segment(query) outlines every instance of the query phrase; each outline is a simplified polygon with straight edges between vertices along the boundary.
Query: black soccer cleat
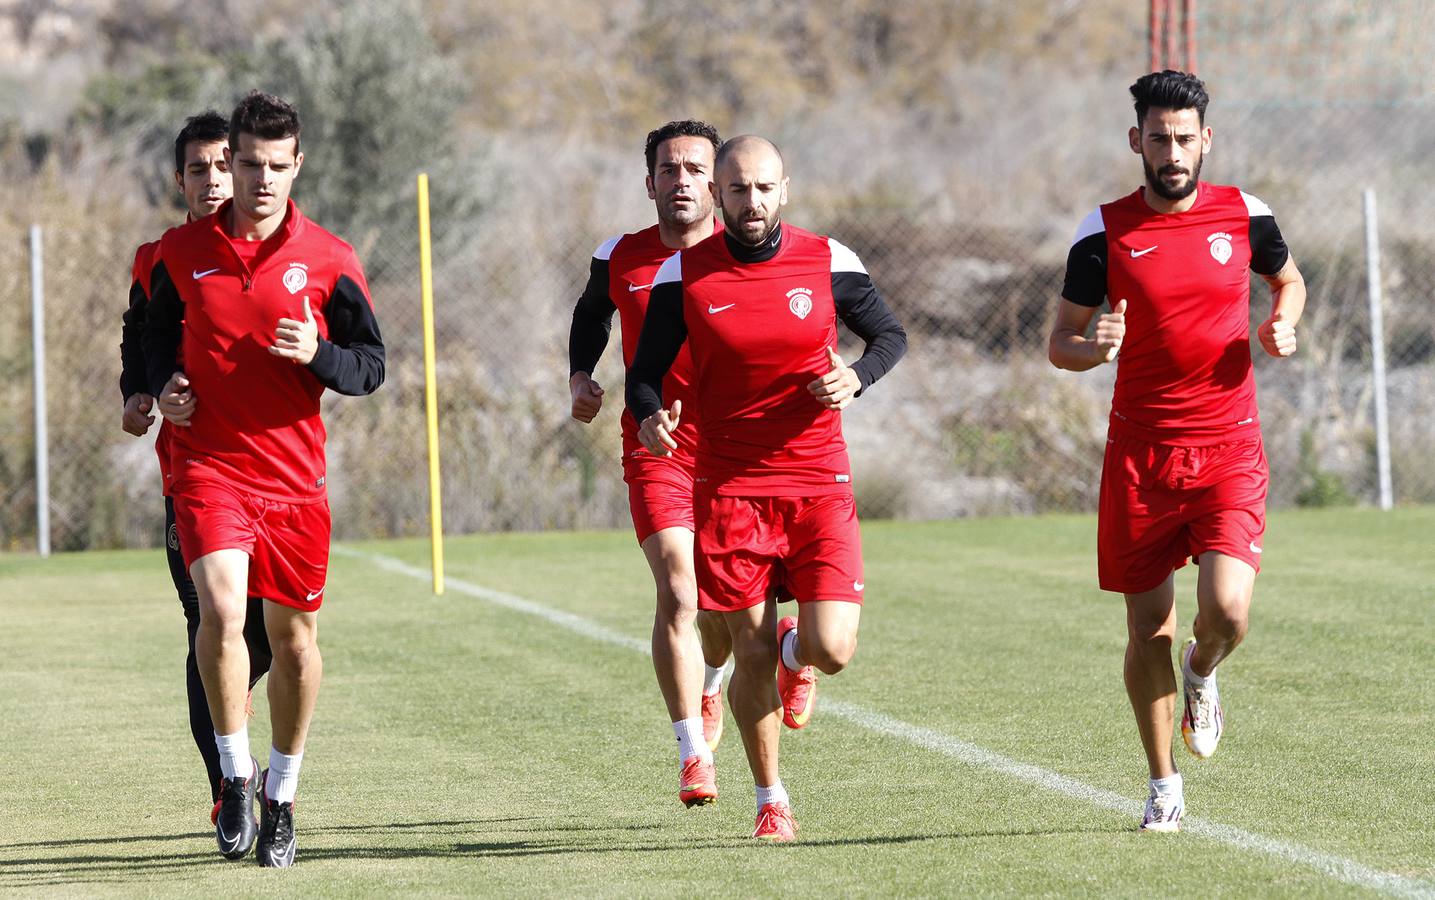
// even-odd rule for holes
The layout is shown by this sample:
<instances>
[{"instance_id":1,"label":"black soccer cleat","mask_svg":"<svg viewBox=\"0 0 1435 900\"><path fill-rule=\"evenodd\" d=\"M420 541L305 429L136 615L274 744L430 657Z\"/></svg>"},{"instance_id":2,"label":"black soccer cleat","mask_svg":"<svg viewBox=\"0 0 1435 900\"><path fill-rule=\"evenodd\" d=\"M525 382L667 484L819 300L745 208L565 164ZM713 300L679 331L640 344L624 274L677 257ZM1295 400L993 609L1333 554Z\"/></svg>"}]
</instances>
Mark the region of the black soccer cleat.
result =
<instances>
[{"instance_id":1,"label":"black soccer cleat","mask_svg":"<svg viewBox=\"0 0 1435 900\"><path fill-rule=\"evenodd\" d=\"M252 759L253 773L247 780L239 777L222 779L218 813L215 821L217 842L221 854L232 861L243 858L254 845L258 831L253 809L260 777L257 761Z\"/></svg>"},{"instance_id":2,"label":"black soccer cleat","mask_svg":"<svg viewBox=\"0 0 1435 900\"><path fill-rule=\"evenodd\" d=\"M296 842L293 824L293 804L289 802L276 802L264 796L260 796L261 815L256 854L259 865L265 867L291 867L295 858Z\"/></svg>"}]
</instances>

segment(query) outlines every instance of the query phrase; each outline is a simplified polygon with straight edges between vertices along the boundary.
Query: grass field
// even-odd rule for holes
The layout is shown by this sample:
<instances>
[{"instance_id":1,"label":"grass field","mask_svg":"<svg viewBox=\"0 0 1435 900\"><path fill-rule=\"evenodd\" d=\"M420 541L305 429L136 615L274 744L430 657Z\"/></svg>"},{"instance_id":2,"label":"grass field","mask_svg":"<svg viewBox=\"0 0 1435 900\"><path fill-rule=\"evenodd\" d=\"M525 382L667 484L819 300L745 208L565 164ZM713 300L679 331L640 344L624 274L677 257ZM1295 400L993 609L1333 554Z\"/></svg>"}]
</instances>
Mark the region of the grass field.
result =
<instances>
[{"instance_id":1,"label":"grass field","mask_svg":"<svg viewBox=\"0 0 1435 900\"><path fill-rule=\"evenodd\" d=\"M1373 892L1435 896L1435 709L1428 684L1435 661L1435 510L1286 512L1272 517L1249 640L1221 672L1229 731L1214 759L1177 758L1187 778L1188 827L1181 835L1142 835L1134 831L1146 775L1119 676L1125 627L1119 598L1094 588L1094 520L1083 517L866 525L867 595L859 654L850 670L822 682L814 724L783 739L783 771L802 830L795 846L754 846L752 787L733 720L718 754L719 804L689 811L676 802L676 754L644 647L651 621L650 580L628 532L459 537L448 542L450 593L435 599L417 573L428 563L425 541L350 545L333 563L321 629L326 675L300 786L298 865L286 874L223 861L215 851L203 773L184 720L182 619L160 552L89 553L47 560L0 556L0 890L63 895L250 896L283 888L296 896L412 895L757 896L1012 894L1340 895ZM264 703L250 730L259 756L268 743ZM1193 577L1180 578L1183 631L1189 631Z\"/></svg>"}]
</instances>

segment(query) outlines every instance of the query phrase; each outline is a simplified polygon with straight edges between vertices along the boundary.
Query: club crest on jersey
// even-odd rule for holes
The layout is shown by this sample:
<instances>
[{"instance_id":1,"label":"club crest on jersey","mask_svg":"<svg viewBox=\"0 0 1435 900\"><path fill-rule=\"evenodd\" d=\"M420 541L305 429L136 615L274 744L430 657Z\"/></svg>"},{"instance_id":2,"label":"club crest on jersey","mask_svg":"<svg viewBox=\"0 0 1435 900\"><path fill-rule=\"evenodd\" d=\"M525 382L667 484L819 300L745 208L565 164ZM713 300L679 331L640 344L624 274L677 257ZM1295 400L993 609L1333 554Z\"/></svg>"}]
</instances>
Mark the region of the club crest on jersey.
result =
<instances>
[{"instance_id":1,"label":"club crest on jersey","mask_svg":"<svg viewBox=\"0 0 1435 900\"><path fill-rule=\"evenodd\" d=\"M1207 237L1211 255L1219 264L1224 265L1229 261L1233 252L1230 233L1216 232Z\"/></svg>"},{"instance_id":2,"label":"club crest on jersey","mask_svg":"<svg viewBox=\"0 0 1435 900\"><path fill-rule=\"evenodd\" d=\"M811 311L813 306L812 299L812 290L800 287L789 291L786 295L789 299L789 310L800 319L805 319Z\"/></svg>"},{"instance_id":3,"label":"club crest on jersey","mask_svg":"<svg viewBox=\"0 0 1435 900\"><path fill-rule=\"evenodd\" d=\"M296 294L307 285L307 266L299 262L291 262L282 279L283 284L291 294Z\"/></svg>"}]
</instances>

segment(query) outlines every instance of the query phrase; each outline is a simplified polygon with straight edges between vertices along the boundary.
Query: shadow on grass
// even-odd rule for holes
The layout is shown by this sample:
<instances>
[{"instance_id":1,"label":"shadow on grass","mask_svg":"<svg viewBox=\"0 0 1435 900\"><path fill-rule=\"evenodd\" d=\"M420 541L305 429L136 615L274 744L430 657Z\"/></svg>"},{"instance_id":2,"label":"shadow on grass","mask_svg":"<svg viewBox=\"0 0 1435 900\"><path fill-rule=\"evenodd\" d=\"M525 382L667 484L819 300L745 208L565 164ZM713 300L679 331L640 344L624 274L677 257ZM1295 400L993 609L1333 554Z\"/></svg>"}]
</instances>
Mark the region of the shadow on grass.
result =
<instances>
[{"instance_id":1,"label":"shadow on grass","mask_svg":"<svg viewBox=\"0 0 1435 900\"><path fill-rule=\"evenodd\" d=\"M443 840L424 847L350 846L304 849L304 834L412 835L432 828L437 836L453 836L449 828L482 829L556 817L531 816L487 819L381 823L316 827L300 830L299 863L332 860L353 861L367 859L390 860L422 859L445 860L625 853L688 853L707 850L755 850L764 846L743 834L705 839L676 838L672 840L604 839L598 833L653 831L662 827L654 823L576 825L566 819L543 826L508 827L501 830L566 835L591 833L592 837L560 836L550 840L528 839L449 843ZM230 865L214 851L132 855L100 853L1 860L0 886L11 888L88 884L118 884L136 876L181 875L202 866ZM1124 825L1094 828L1021 829L894 835L872 835L797 841L788 847L796 851L828 848L896 846L939 841L967 841L1126 832ZM171 835L83 839L0 845L0 850L23 848L57 848L138 843L179 842L211 838L208 832Z\"/></svg>"}]
</instances>

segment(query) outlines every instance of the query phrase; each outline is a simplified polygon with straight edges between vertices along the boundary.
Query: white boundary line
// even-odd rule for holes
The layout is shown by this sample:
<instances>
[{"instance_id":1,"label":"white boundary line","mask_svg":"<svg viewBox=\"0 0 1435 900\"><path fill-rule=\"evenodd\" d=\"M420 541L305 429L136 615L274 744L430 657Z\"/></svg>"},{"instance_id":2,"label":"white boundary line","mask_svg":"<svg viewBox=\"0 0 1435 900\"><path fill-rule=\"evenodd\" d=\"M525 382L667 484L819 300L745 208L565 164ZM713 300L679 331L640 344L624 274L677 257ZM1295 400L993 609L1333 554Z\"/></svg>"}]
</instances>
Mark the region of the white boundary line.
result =
<instances>
[{"instance_id":1,"label":"white boundary line","mask_svg":"<svg viewBox=\"0 0 1435 900\"><path fill-rule=\"evenodd\" d=\"M975 767L991 769L1020 781L1135 818L1142 814L1143 803L1033 765L1020 762L943 733L911 724L846 702L828 699L823 701L823 714L836 716L868 730L908 742ZM1418 879L1374 869L1353 860L1215 822L1188 816L1182 822L1183 831L1240 849L1309 867L1335 880L1359 887L1403 897L1435 898L1435 885ZM625 635L590 620L518 596L450 577L446 584L454 590L508 609L531 615L588 638L650 655L650 642ZM387 556L335 546L332 553L367 560L386 571L428 581L432 572Z\"/></svg>"}]
</instances>

